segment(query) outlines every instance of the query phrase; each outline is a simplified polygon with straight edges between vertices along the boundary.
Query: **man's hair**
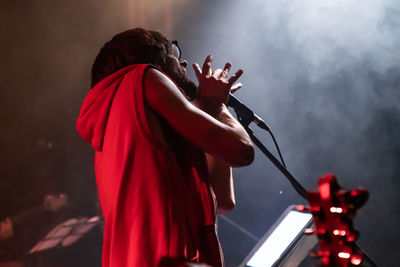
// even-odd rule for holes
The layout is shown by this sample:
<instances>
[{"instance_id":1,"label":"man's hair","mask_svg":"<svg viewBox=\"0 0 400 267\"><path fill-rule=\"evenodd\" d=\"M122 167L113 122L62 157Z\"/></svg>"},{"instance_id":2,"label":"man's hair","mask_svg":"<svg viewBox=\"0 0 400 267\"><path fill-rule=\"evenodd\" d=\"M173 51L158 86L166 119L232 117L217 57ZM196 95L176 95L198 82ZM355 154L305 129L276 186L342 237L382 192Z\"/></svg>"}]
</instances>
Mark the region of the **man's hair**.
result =
<instances>
[{"instance_id":1,"label":"man's hair","mask_svg":"<svg viewBox=\"0 0 400 267\"><path fill-rule=\"evenodd\" d=\"M92 67L92 87L107 76L127 66L134 64L153 64L159 66L163 66L166 62L166 57L170 50L171 42L167 39L165 35L160 32L147 30L140 28L135 28L115 35L111 40L105 43L96 58Z\"/></svg>"}]
</instances>

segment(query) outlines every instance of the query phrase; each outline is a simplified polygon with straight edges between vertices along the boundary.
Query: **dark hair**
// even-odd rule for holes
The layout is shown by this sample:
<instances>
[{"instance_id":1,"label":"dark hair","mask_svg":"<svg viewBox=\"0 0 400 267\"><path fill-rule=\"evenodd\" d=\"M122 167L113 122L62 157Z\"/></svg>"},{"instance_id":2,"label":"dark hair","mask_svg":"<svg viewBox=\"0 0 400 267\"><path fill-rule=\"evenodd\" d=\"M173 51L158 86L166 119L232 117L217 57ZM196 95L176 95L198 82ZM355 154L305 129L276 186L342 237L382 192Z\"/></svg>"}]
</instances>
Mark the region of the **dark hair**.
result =
<instances>
[{"instance_id":1,"label":"dark hair","mask_svg":"<svg viewBox=\"0 0 400 267\"><path fill-rule=\"evenodd\" d=\"M92 67L92 87L107 76L127 66L134 64L153 64L159 66L166 64L166 57L170 50L171 42L167 39L165 35L160 32L147 30L140 28L135 28L115 35L110 41L106 42L100 51L95 60Z\"/></svg>"}]
</instances>

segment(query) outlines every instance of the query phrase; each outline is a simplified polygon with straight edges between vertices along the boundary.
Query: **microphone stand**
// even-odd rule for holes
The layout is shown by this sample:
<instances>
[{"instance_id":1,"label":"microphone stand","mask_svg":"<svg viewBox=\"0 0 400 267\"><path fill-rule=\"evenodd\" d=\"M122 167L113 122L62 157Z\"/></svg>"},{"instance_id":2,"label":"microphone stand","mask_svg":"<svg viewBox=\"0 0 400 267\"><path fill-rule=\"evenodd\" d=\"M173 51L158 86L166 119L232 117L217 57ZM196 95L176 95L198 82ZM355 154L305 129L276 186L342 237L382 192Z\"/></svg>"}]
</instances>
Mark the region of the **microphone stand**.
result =
<instances>
[{"instance_id":1,"label":"microphone stand","mask_svg":"<svg viewBox=\"0 0 400 267\"><path fill-rule=\"evenodd\" d=\"M238 120L246 130L254 144L260 149L263 153L281 172L289 181L300 196L307 201L307 191L295 178L281 163L263 144L254 134L249 125L249 124L255 120L255 115L253 111L243 105L236 105L233 107L230 105L234 110L236 114ZM367 261L367 265L362 265L366 267L369 266L373 267L377 267L377 265L361 248L356 242L355 244L356 248L361 251ZM269 128L265 125L266 126L262 125L259 127L269 132Z\"/></svg>"},{"instance_id":2,"label":"microphone stand","mask_svg":"<svg viewBox=\"0 0 400 267\"><path fill-rule=\"evenodd\" d=\"M241 123L249 135L254 144L260 149L263 153L281 172L289 181L292 185L296 191L303 199L307 200L307 191L294 177L281 163L263 144L254 134L249 125L250 123L254 121L255 117L254 112L250 110L250 109L243 105L243 106L232 107L235 112L239 122ZM268 131L268 128L260 127L267 131Z\"/></svg>"}]
</instances>

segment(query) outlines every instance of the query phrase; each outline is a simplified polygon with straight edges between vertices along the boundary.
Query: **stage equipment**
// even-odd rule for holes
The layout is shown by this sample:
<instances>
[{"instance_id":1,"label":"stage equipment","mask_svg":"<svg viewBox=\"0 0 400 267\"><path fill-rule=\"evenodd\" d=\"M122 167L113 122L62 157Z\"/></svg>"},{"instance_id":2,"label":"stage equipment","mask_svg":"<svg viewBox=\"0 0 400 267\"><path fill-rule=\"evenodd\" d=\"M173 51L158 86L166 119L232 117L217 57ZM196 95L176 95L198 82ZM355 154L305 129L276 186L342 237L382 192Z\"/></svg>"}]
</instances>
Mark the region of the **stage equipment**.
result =
<instances>
[{"instance_id":1,"label":"stage equipment","mask_svg":"<svg viewBox=\"0 0 400 267\"><path fill-rule=\"evenodd\" d=\"M86 217L71 218L55 227L30 250L28 255L32 262L39 262L39 266L58 266L67 267L72 266L76 267L101 266L102 232L102 226L103 222L98 215L90 218Z\"/></svg>"},{"instance_id":2,"label":"stage equipment","mask_svg":"<svg viewBox=\"0 0 400 267\"><path fill-rule=\"evenodd\" d=\"M274 224L260 240L254 248L239 266L244 267L250 266L253 267L267 267L286 266L288 267L299 266L301 262L305 259L311 249L318 243L318 239L314 236L303 234L305 230L313 226L312 216L311 213L305 213L297 211L296 206L292 205L287 208Z\"/></svg>"},{"instance_id":3,"label":"stage equipment","mask_svg":"<svg viewBox=\"0 0 400 267\"><path fill-rule=\"evenodd\" d=\"M319 191L309 191L307 197L310 205L309 207L299 206L297 210L313 214L313 219L316 226L314 230L307 230L308 233L318 236L320 249L312 251L312 254L321 259L323 266L334 266L338 267L357 266L361 266L366 257L358 247L355 242L358 238L359 232L353 228L353 221L356 215L356 210L360 208L367 200L369 195L367 191L361 188L354 190L346 191L339 185L334 175L329 174L324 177L319 178Z\"/></svg>"}]
</instances>

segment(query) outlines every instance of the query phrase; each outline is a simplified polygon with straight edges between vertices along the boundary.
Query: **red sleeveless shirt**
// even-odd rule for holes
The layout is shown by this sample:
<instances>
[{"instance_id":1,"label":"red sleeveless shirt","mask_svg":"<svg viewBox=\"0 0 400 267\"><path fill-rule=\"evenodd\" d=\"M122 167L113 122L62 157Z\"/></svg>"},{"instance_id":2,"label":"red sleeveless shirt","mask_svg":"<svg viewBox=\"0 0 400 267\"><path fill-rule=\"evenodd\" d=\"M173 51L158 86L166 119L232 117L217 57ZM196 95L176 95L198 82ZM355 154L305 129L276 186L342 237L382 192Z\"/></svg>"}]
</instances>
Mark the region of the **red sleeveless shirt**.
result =
<instances>
[{"instance_id":1,"label":"red sleeveless shirt","mask_svg":"<svg viewBox=\"0 0 400 267\"><path fill-rule=\"evenodd\" d=\"M84 140L92 144L95 150L95 169L100 201L105 221L103 252L103 267L120 267L135 266L156 267L163 256L176 257L184 257L195 262L204 262L214 266L222 266L221 255L215 229L215 206L208 179L208 172L204 152L174 131L163 119L161 113L156 116L167 144L163 144L154 136L149 123L149 110L144 97L143 79L145 70L153 66L142 64L128 66L105 78L94 87L85 98L76 127Z\"/></svg>"}]
</instances>

